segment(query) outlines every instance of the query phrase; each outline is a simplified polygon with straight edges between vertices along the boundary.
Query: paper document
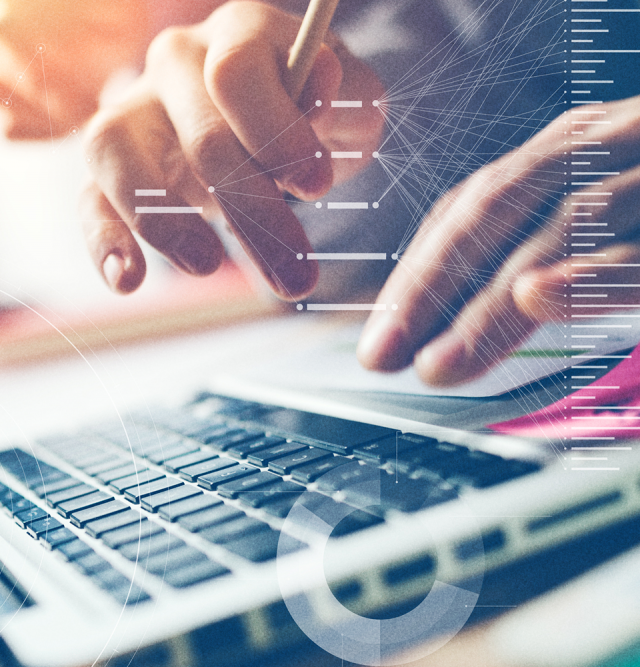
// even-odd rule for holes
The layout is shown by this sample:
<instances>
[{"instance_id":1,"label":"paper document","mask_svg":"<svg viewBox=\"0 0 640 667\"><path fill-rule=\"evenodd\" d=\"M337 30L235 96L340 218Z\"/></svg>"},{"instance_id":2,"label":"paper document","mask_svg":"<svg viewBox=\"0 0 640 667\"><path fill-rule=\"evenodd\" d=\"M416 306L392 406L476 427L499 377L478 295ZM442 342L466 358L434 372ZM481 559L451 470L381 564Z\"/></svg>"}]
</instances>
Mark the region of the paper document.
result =
<instances>
[{"instance_id":1,"label":"paper document","mask_svg":"<svg viewBox=\"0 0 640 667\"><path fill-rule=\"evenodd\" d=\"M363 369L356 359L355 352L362 325L338 324L334 327L323 328L321 336L306 336L307 343L284 347L281 355L275 355L242 375L254 381L274 383L282 386L317 389L392 392L430 396L485 397L498 395L591 359L633 347L640 341L640 329L633 325L627 329L617 329L605 338L579 348L571 344L571 337L562 323L552 323L542 327L502 363L488 370L485 375L470 382L446 389L430 387L422 383L412 368L393 374L374 373Z\"/></svg>"}]
</instances>

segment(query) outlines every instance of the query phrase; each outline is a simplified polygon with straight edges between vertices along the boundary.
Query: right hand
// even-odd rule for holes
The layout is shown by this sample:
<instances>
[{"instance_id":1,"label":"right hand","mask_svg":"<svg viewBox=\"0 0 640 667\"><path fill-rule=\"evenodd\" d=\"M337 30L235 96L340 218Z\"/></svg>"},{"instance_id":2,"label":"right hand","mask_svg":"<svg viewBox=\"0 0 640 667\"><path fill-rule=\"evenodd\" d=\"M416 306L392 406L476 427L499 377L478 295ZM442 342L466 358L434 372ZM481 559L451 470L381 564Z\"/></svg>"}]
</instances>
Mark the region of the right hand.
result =
<instances>
[{"instance_id":1,"label":"right hand","mask_svg":"<svg viewBox=\"0 0 640 667\"><path fill-rule=\"evenodd\" d=\"M283 299L295 300L311 292L317 280L317 263L296 258L312 250L307 237L281 194L285 189L307 203L325 195L335 181L344 180L361 168L378 145L383 123L381 112L371 104L383 91L373 72L352 56L336 38L328 37L318 55L299 101L291 99L286 90L286 62L300 25L300 19L259 2L227 2L205 21L190 28L172 28L158 35L149 49L145 71L121 105L100 112L89 127L87 147L95 180L84 196L85 231L91 256L112 290L130 293L142 282L145 272L144 258L132 231L138 234L179 268L196 276L212 273L223 259L223 246L209 224L196 214L135 213L136 206L198 206L207 214L218 207L237 238L274 292ZM364 160L330 160L331 150L363 151ZM331 108L332 99L362 100L362 109ZM135 189L164 189L167 195L159 199L135 197Z\"/></svg>"}]
</instances>

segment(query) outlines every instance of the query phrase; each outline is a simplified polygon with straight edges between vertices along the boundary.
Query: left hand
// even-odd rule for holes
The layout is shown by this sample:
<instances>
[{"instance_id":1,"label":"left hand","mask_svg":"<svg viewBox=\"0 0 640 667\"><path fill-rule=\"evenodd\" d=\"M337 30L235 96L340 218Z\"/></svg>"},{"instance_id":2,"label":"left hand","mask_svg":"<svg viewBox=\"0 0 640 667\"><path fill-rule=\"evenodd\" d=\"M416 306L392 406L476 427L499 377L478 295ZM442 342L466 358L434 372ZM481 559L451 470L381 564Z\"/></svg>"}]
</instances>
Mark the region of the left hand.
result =
<instances>
[{"instance_id":1,"label":"left hand","mask_svg":"<svg viewBox=\"0 0 640 667\"><path fill-rule=\"evenodd\" d=\"M638 110L640 97L581 109L580 117L564 113L524 145L479 170L443 196L432 209L379 295L378 302L388 305L386 310L372 313L359 344L358 358L370 370L395 371L413 363L422 381L435 386L451 386L476 377L508 355L542 323L579 314L604 314L612 310L587 307L599 298L568 300L572 294L608 293L612 304L640 304L640 117ZM571 186L571 171L608 172L603 178L572 177L601 183L582 187ZM533 217L545 202L555 204L545 220ZM571 134L578 127L571 121L601 121L605 117L609 124L580 124L581 135ZM596 283L594 289L572 289L572 283ZM571 216L572 212L585 212L590 216ZM571 274L588 274L597 278L579 277ZM589 165L580 168L571 162ZM580 243L595 243L581 248Z\"/></svg>"}]
</instances>

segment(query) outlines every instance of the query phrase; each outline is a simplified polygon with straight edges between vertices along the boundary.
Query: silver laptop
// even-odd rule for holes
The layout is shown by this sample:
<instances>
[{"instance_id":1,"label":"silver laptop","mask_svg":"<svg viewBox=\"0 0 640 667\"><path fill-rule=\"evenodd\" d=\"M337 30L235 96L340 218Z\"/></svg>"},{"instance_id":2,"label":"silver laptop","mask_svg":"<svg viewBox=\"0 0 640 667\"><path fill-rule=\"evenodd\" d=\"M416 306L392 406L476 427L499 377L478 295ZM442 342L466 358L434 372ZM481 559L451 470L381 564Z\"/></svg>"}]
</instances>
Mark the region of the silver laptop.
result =
<instances>
[{"instance_id":1,"label":"silver laptop","mask_svg":"<svg viewBox=\"0 0 640 667\"><path fill-rule=\"evenodd\" d=\"M640 452L612 451L606 455L616 471L579 474L566 469L561 444L494 435L484 425L553 401L560 386L551 379L492 399L417 397L378 393L290 391L245 383L213 382L185 403L160 405L85 423L80 429L4 443L0 456L1 614L3 651L24 665L204 665L263 664L301 650L360 664L394 663L409 648L431 653L483 613L517 605L526 597L629 545L640 521Z\"/></svg>"}]
</instances>

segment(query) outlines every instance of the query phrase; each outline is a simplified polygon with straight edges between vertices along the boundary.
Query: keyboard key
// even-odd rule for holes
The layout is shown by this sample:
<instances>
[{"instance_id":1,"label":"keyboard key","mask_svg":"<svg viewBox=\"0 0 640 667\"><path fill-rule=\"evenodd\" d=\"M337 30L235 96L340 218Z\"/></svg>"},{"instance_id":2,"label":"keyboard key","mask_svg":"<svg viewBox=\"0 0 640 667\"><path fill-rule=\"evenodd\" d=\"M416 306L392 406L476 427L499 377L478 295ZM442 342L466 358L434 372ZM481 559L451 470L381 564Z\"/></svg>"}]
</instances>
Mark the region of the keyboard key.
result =
<instances>
[{"instance_id":1,"label":"keyboard key","mask_svg":"<svg viewBox=\"0 0 640 667\"><path fill-rule=\"evenodd\" d=\"M122 494L128 489L154 481L163 478L163 474L157 471L148 469L138 474L133 474L113 481L109 484L109 488L118 493Z\"/></svg>"},{"instance_id":2,"label":"keyboard key","mask_svg":"<svg viewBox=\"0 0 640 667\"><path fill-rule=\"evenodd\" d=\"M103 542L112 548L117 548L124 544L145 539L150 536L165 531L162 527L157 524L145 519L141 521L103 534L101 538Z\"/></svg>"},{"instance_id":3,"label":"keyboard key","mask_svg":"<svg viewBox=\"0 0 640 667\"><path fill-rule=\"evenodd\" d=\"M236 499L239 493L261 487L280 482L281 478L279 476L269 472L260 472L257 474L235 480L218 486L217 491L222 497Z\"/></svg>"},{"instance_id":4,"label":"keyboard key","mask_svg":"<svg viewBox=\"0 0 640 667\"><path fill-rule=\"evenodd\" d=\"M218 423L214 424L211 424L204 426L199 430L195 430L187 434L189 437L201 443L205 444L210 440L238 431L237 427L229 427L222 423Z\"/></svg>"},{"instance_id":5,"label":"keyboard key","mask_svg":"<svg viewBox=\"0 0 640 667\"><path fill-rule=\"evenodd\" d=\"M197 532L207 527L237 518L245 516L244 512L234 507L221 503L218 505L195 513L189 514L179 518L178 522L180 526L191 532Z\"/></svg>"},{"instance_id":6,"label":"keyboard key","mask_svg":"<svg viewBox=\"0 0 640 667\"><path fill-rule=\"evenodd\" d=\"M374 507L378 506L384 511L392 510L408 512L412 512L457 498L457 493L453 487L438 480L412 479L403 476L399 478L396 484L396 477L381 471L378 489L375 485L361 483L343 487L346 502L358 507Z\"/></svg>"},{"instance_id":7,"label":"keyboard key","mask_svg":"<svg viewBox=\"0 0 640 667\"><path fill-rule=\"evenodd\" d=\"M49 517L48 512L36 506L18 513L14 515L14 519L20 527L25 528L32 522Z\"/></svg>"},{"instance_id":8,"label":"keyboard key","mask_svg":"<svg viewBox=\"0 0 640 667\"><path fill-rule=\"evenodd\" d=\"M87 523L96 520L101 519L130 510L126 504L113 500L87 509L85 509L74 512L70 515L71 523L80 528L84 527Z\"/></svg>"},{"instance_id":9,"label":"keyboard key","mask_svg":"<svg viewBox=\"0 0 640 667\"><path fill-rule=\"evenodd\" d=\"M265 435L260 431L251 431L243 429L242 430L238 430L222 435L206 439L205 444L217 451L225 451L233 446L245 443L256 439Z\"/></svg>"},{"instance_id":10,"label":"keyboard key","mask_svg":"<svg viewBox=\"0 0 640 667\"><path fill-rule=\"evenodd\" d=\"M218 455L210 451L209 451L199 449L194 452L165 461L164 466L169 472L176 473L186 467L214 459L218 458Z\"/></svg>"},{"instance_id":11,"label":"keyboard key","mask_svg":"<svg viewBox=\"0 0 640 667\"><path fill-rule=\"evenodd\" d=\"M86 532L92 537L99 538L106 533L130 525L139 523L141 518L139 513L129 509L127 510L105 518L95 520L90 522L85 525Z\"/></svg>"},{"instance_id":12,"label":"keyboard key","mask_svg":"<svg viewBox=\"0 0 640 667\"><path fill-rule=\"evenodd\" d=\"M359 485L366 484L372 486L374 490L378 488L379 482L383 474L389 476L387 472L381 471L378 468L371 465L361 465L354 460L349 465L338 468L324 475L317 480L319 490L325 494L330 495L336 492Z\"/></svg>"},{"instance_id":13,"label":"keyboard key","mask_svg":"<svg viewBox=\"0 0 640 667\"><path fill-rule=\"evenodd\" d=\"M108 502L112 501L113 499L111 495L103 492L95 491L94 493L85 495L62 503L58 503L56 509L63 517L68 518L75 512Z\"/></svg>"},{"instance_id":14,"label":"keyboard key","mask_svg":"<svg viewBox=\"0 0 640 667\"><path fill-rule=\"evenodd\" d=\"M144 568L145 570L162 578L165 573L172 570L190 566L199 562L207 560L206 555L192 547L185 545L184 547L175 549L162 553L150 556L138 562L138 566Z\"/></svg>"},{"instance_id":15,"label":"keyboard key","mask_svg":"<svg viewBox=\"0 0 640 667\"><path fill-rule=\"evenodd\" d=\"M77 559L93 553L93 550L85 543L75 536L70 540L63 543L59 543L53 548L60 553L69 561L73 561Z\"/></svg>"},{"instance_id":16,"label":"keyboard key","mask_svg":"<svg viewBox=\"0 0 640 667\"><path fill-rule=\"evenodd\" d=\"M202 494L191 498L166 505L159 508L158 513L165 520L173 522L182 517L223 503L220 500L210 494Z\"/></svg>"},{"instance_id":17,"label":"keyboard key","mask_svg":"<svg viewBox=\"0 0 640 667\"><path fill-rule=\"evenodd\" d=\"M385 521L380 517L361 510L356 510L343 519L336 525L331 534L331 538L337 538L349 535L382 523Z\"/></svg>"},{"instance_id":18,"label":"keyboard key","mask_svg":"<svg viewBox=\"0 0 640 667\"><path fill-rule=\"evenodd\" d=\"M163 453L184 442L182 438L177 434L164 432L154 431L152 435L139 444L132 444L131 449L136 455L146 458L150 458L155 455L162 457Z\"/></svg>"},{"instance_id":19,"label":"keyboard key","mask_svg":"<svg viewBox=\"0 0 640 667\"><path fill-rule=\"evenodd\" d=\"M247 461L252 464L262 467L266 467L270 461L303 450L309 449L308 446L298 442L286 442L274 447L254 453L248 456Z\"/></svg>"},{"instance_id":20,"label":"keyboard key","mask_svg":"<svg viewBox=\"0 0 640 667\"><path fill-rule=\"evenodd\" d=\"M126 490L124 496L130 501L135 503L140 502L141 499L163 491L177 487L183 486L185 483L174 478L166 478L161 479Z\"/></svg>"},{"instance_id":21,"label":"keyboard key","mask_svg":"<svg viewBox=\"0 0 640 667\"><path fill-rule=\"evenodd\" d=\"M118 588L113 588L108 591L110 596L119 604L130 606L147 601L151 599L148 593L135 584L131 584Z\"/></svg>"},{"instance_id":22,"label":"keyboard key","mask_svg":"<svg viewBox=\"0 0 640 667\"><path fill-rule=\"evenodd\" d=\"M170 447L165 447L161 450L149 454L146 458L154 463L161 465L169 460L189 454L200 450L196 443L190 443L182 439L180 442Z\"/></svg>"},{"instance_id":23,"label":"keyboard key","mask_svg":"<svg viewBox=\"0 0 640 667\"><path fill-rule=\"evenodd\" d=\"M381 464L387 459L395 457L396 451L396 447L399 443L397 438L395 436L374 442L366 444L356 448L353 451L355 458Z\"/></svg>"},{"instance_id":24,"label":"keyboard key","mask_svg":"<svg viewBox=\"0 0 640 667\"><path fill-rule=\"evenodd\" d=\"M322 460L297 468L292 471L292 479L299 482L307 484L315 481L323 475L334 469L353 461L348 458L340 456L334 456L331 458Z\"/></svg>"},{"instance_id":25,"label":"keyboard key","mask_svg":"<svg viewBox=\"0 0 640 667\"><path fill-rule=\"evenodd\" d=\"M142 464L128 463L117 468L94 475L96 478L104 484L108 485L112 482L129 476L135 474L141 474L149 469Z\"/></svg>"},{"instance_id":26,"label":"keyboard key","mask_svg":"<svg viewBox=\"0 0 640 667\"><path fill-rule=\"evenodd\" d=\"M56 493L48 494L46 500L47 504L51 507L55 507L59 504L97 491L95 487L85 484L81 484Z\"/></svg>"},{"instance_id":27,"label":"keyboard key","mask_svg":"<svg viewBox=\"0 0 640 667\"><path fill-rule=\"evenodd\" d=\"M107 459L99 463L84 468L83 472L89 476L94 477L100 473L107 472L122 467L123 463L125 463L121 457L112 456Z\"/></svg>"},{"instance_id":28,"label":"keyboard key","mask_svg":"<svg viewBox=\"0 0 640 667\"><path fill-rule=\"evenodd\" d=\"M131 583L127 577L111 566L109 568L105 568L96 572L91 575L91 580L102 589L109 592L115 589L122 589L129 586Z\"/></svg>"},{"instance_id":29,"label":"keyboard key","mask_svg":"<svg viewBox=\"0 0 640 667\"><path fill-rule=\"evenodd\" d=\"M72 561L77 568L89 575L108 569L112 567L109 562L96 553L92 552L85 555L77 557Z\"/></svg>"},{"instance_id":30,"label":"keyboard key","mask_svg":"<svg viewBox=\"0 0 640 667\"><path fill-rule=\"evenodd\" d=\"M5 506L5 510L11 515L9 516L14 516L23 511L32 509L37 506L29 500L18 494L14 492L11 497L10 503Z\"/></svg>"},{"instance_id":31,"label":"keyboard key","mask_svg":"<svg viewBox=\"0 0 640 667\"><path fill-rule=\"evenodd\" d=\"M221 484L252 475L259 471L255 468L250 466L234 464L234 466L205 475L198 478L198 485L208 490L215 490Z\"/></svg>"},{"instance_id":32,"label":"keyboard key","mask_svg":"<svg viewBox=\"0 0 640 667\"><path fill-rule=\"evenodd\" d=\"M277 501L284 497L290 498L296 497L305 492L305 488L292 482L282 481L277 484L270 485L264 488L253 490L238 494L238 498L250 506L255 508L259 508L269 503Z\"/></svg>"},{"instance_id":33,"label":"keyboard key","mask_svg":"<svg viewBox=\"0 0 640 667\"><path fill-rule=\"evenodd\" d=\"M192 565L175 570L166 571L163 578L165 582L174 587L179 588L183 588L224 575L230 573L227 568L217 563L210 560L205 560Z\"/></svg>"},{"instance_id":34,"label":"keyboard key","mask_svg":"<svg viewBox=\"0 0 640 667\"><path fill-rule=\"evenodd\" d=\"M195 465L182 468L179 473L180 476L190 482L196 482L200 476L204 475L235 465L237 465L236 462L230 459L216 458L218 459L203 462Z\"/></svg>"},{"instance_id":35,"label":"keyboard key","mask_svg":"<svg viewBox=\"0 0 640 667\"><path fill-rule=\"evenodd\" d=\"M287 456L270 461L268 465L269 469L281 475L289 474L296 468L300 467L314 461L331 457L331 453L321 449L313 448L306 449Z\"/></svg>"},{"instance_id":36,"label":"keyboard key","mask_svg":"<svg viewBox=\"0 0 640 667\"><path fill-rule=\"evenodd\" d=\"M227 449L228 454L236 458L246 458L246 456L254 452L269 448L279 444L285 442L284 438L273 436L267 436L238 444L232 446Z\"/></svg>"},{"instance_id":37,"label":"keyboard key","mask_svg":"<svg viewBox=\"0 0 640 667\"><path fill-rule=\"evenodd\" d=\"M198 533L202 538L212 543L221 544L252 534L258 533L270 529L267 524L254 518L248 517L246 515L235 520L212 526L211 526Z\"/></svg>"},{"instance_id":38,"label":"keyboard key","mask_svg":"<svg viewBox=\"0 0 640 667\"><path fill-rule=\"evenodd\" d=\"M286 434L290 438L337 453L350 453L353 448L371 442L395 435L394 430L373 425L290 409L282 409L265 414L260 417L260 425L274 431Z\"/></svg>"},{"instance_id":39,"label":"keyboard key","mask_svg":"<svg viewBox=\"0 0 640 667\"><path fill-rule=\"evenodd\" d=\"M27 532L34 538L41 538L45 541L47 541L47 532L53 532L58 529L64 527L61 523L51 516L46 516L46 517L34 522L30 523L27 528Z\"/></svg>"},{"instance_id":40,"label":"keyboard key","mask_svg":"<svg viewBox=\"0 0 640 667\"><path fill-rule=\"evenodd\" d=\"M175 503L181 500L203 494L200 490L194 487L182 484L183 486L173 487L162 492L151 495L141 500L141 507L147 511L152 512L157 512L159 508L165 505Z\"/></svg>"},{"instance_id":41,"label":"keyboard key","mask_svg":"<svg viewBox=\"0 0 640 667\"><path fill-rule=\"evenodd\" d=\"M49 549L55 549L60 545L78 539L75 534L66 528L62 527L55 530L48 531L40 534L40 538L45 546ZM56 521L54 518L52 521Z\"/></svg>"},{"instance_id":42,"label":"keyboard key","mask_svg":"<svg viewBox=\"0 0 640 667\"><path fill-rule=\"evenodd\" d=\"M75 478L67 475L65 475L55 481L48 481L32 488L33 492L41 498L43 498L54 493L68 489L81 484L81 482Z\"/></svg>"},{"instance_id":43,"label":"keyboard key","mask_svg":"<svg viewBox=\"0 0 640 667\"><path fill-rule=\"evenodd\" d=\"M179 538L167 532L163 532L150 537L144 540L129 543L121 546L118 551L123 557L133 561L163 552L166 552L172 549L186 546L185 542Z\"/></svg>"},{"instance_id":44,"label":"keyboard key","mask_svg":"<svg viewBox=\"0 0 640 667\"><path fill-rule=\"evenodd\" d=\"M274 559L278 553L278 544L280 537L280 533L270 529L259 533L248 536L229 542L224 545L225 549L230 551L253 562L262 562ZM282 549L284 553L289 553L307 547L304 544L288 536L283 536L283 542Z\"/></svg>"}]
</instances>

